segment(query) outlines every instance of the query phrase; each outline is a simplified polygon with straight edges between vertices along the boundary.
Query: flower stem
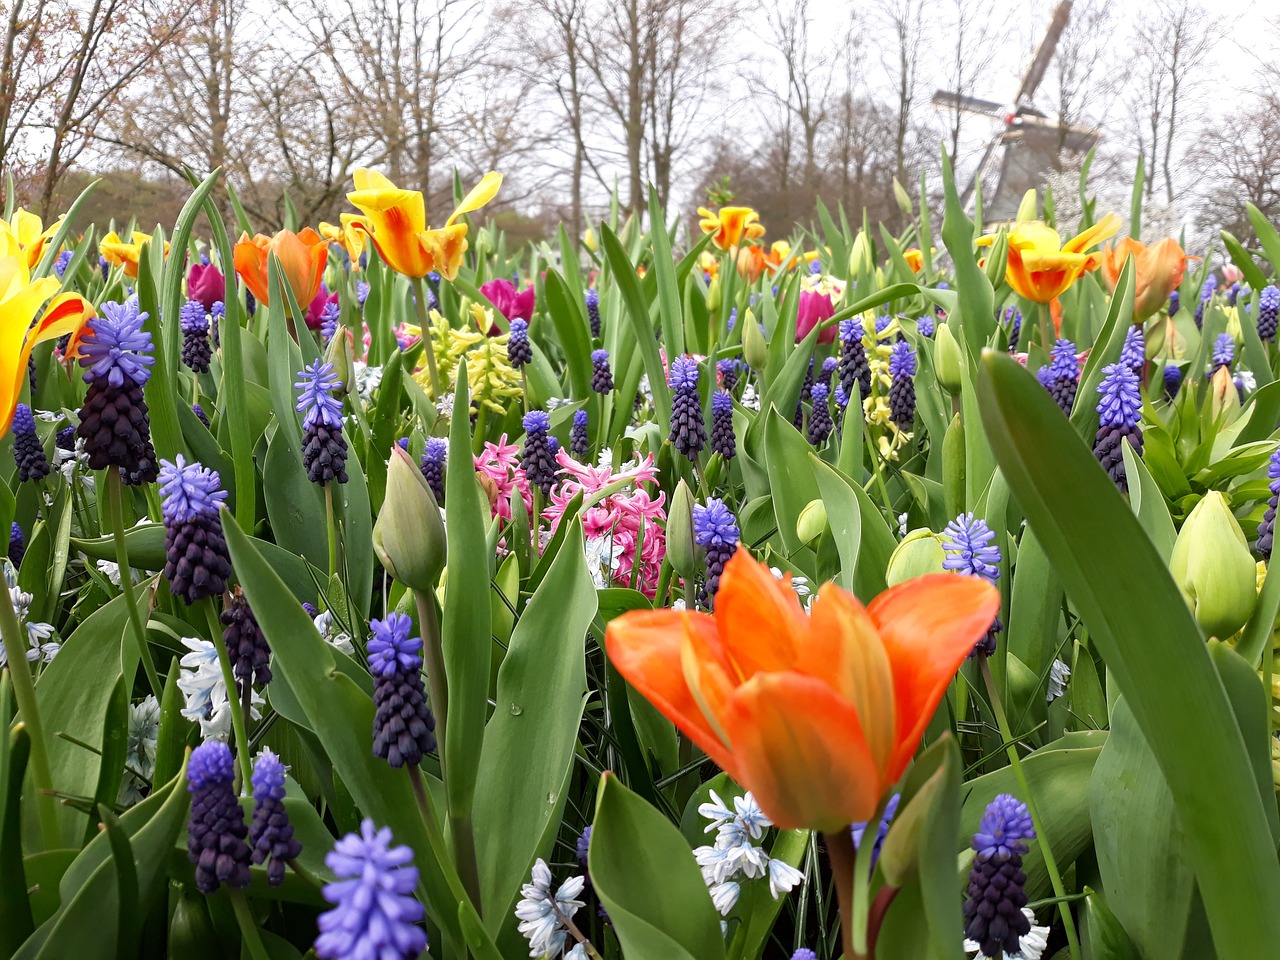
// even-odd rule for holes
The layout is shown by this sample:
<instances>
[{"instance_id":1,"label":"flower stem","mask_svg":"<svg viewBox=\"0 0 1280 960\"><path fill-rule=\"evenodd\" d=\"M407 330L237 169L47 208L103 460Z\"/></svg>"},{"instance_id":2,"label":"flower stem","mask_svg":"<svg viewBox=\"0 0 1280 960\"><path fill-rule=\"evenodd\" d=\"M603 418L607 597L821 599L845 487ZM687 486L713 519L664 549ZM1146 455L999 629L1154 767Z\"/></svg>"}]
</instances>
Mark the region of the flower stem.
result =
<instances>
[{"instance_id":1,"label":"flower stem","mask_svg":"<svg viewBox=\"0 0 1280 960\"><path fill-rule=\"evenodd\" d=\"M329 580L331 584L337 571L337 548L336 525L333 496L333 482L324 483L326 514Z\"/></svg>"},{"instance_id":2,"label":"flower stem","mask_svg":"<svg viewBox=\"0 0 1280 960\"><path fill-rule=\"evenodd\" d=\"M36 802L43 845L46 850L52 850L62 846L59 837L56 803L43 728L37 704L35 686L27 656L26 631L18 619L10 590L0 581L0 630L20 719L25 726L31 741L30 755L33 781L36 788Z\"/></svg>"},{"instance_id":3,"label":"flower stem","mask_svg":"<svg viewBox=\"0 0 1280 960\"><path fill-rule=\"evenodd\" d=\"M476 911L478 917L478 908L465 889L451 859L439 822L435 814L418 765L408 765L408 775L425 829L431 851L442 870L451 895L458 903L469 903Z\"/></svg>"},{"instance_id":4,"label":"flower stem","mask_svg":"<svg viewBox=\"0 0 1280 960\"><path fill-rule=\"evenodd\" d=\"M444 748L448 707L448 688L445 670L440 629L433 598L423 591L413 590L417 608L420 633L423 639L423 659L426 667L431 709L435 720L435 735L440 747L439 751L442 779L446 777Z\"/></svg>"},{"instance_id":5,"label":"flower stem","mask_svg":"<svg viewBox=\"0 0 1280 960\"><path fill-rule=\"evenodd\" d=\"M1081 960L1082 954L1072 913L1060 872L1046 835L1043 822L1039 814L1017 751L1017 745L1008 723L999 693L996 687L987 658L979 656L978 660L980 669L1002 739L1006 745L1007 754L1022 796L1032 820L1037 839L1058 905L1067 938L1072 960Z\"/></svg>"},{"instance_id":6,"label":"flower stem","mask_svg":"<svg viewBox=\"0 0 1280 960\"><path fill-rule=\"evenodd\" d=\"M247 731L248 712L244 710L235 696L236 682L223 635L222 626L212 599L206 599L203 603L211 634L211 638L218 657L228 698L228 708L231 712L233 731L239 763L234 789L238 797L243 785L250 783L252 770ZM250 706L252 696L250 691Z\"/></svg>"},{"instance_id":7,"label":"flower stem","mask_svg":"<svg viewBox=\"0 0 1280 960\"><path fill-rule=\"evenodd\" d=\"M229 895L232 903L237 922L242 934L244 944L247 948L252 960L271 960L259 933L257 924L250 910L246 896L242 890L234 888L228 888Z\"/></svg>"},{"instance_id":8,"label":"flower stem","mask_svg":"<svg viewBox=\"0 0 1280 960\"><path fill-rule=\"evenodd\" d=\"M584 949L593 960L602 960L601 956L588 939L574 923L571 918L559 908L553 896L549 902L558 919L562 922L567 930Z\"/></svg>"},{"instance_id":9,"label":"flower stem","mask_svg":"<svg viewBox=\"0 0 1280 960\"><path fill-rule=\"evenodd\" d=\"M860 956L854 952L854 925L853 921L854 901L854 874L856 857L849 825L823 835L836 887L838 908L841 922L841 934L844 956L849 960L855 960Z\"/></svg>"},{"instance_id":10,"label":"flower stem","mask_svg":"<svg viewBox=\"0 0 1280 960\"><path fill-rule=\"evenodd\" d=\"M119 568L121 589L139 656L153 694L161 698L163 691L148 645L145 627L140 615L132 577L124 531L122 499L122 482L119 470L109 466L105 473L107 492L108 521L112 530L117 564Z\"/></svg>"},{"instance_id":11,"label":"flower stem","mask_svg":"<svg viewBox=\"0 0 1280 960\"><path fill-rule=\"evenodd\" d=\"M438 402L442 397L441 385L436 363L432 329L427 306L427 297L426 284L423 277L414 277L413 281L415 306L425 348L424 352L427 364L429 380L432 390L432 400Z\"/></svg>"}]
</instances>

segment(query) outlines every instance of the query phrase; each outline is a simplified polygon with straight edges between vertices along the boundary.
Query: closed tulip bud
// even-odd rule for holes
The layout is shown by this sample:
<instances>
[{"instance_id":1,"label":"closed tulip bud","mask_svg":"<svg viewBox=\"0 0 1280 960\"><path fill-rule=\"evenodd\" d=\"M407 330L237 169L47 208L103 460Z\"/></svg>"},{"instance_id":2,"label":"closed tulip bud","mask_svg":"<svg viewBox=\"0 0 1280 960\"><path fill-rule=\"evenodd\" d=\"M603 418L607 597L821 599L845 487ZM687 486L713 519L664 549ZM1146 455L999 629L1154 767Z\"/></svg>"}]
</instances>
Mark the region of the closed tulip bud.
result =
<instances>
[{"instance_id":1,"label":"closed tulip bud","mask_svg":"<svg viewBox=\"0 0 1280 960\"><path fill-rule=\"evenodd\" d=\"M990 251L985 260L983 268L993 288L997 288L1005 281L1009 255L1008 232L1002 229L997 235Z\"/></svg>"},{"instance_id":2,"label":"closed tulip bud","mask_svg":"<svg viewBox=\"0 0 1280 960\"><path fill-rule=\"evenodd\" d=\"M496 506L500 498L499 491L494 480L486 474L477 472L476 477L478 483L487 498L489 506L491 510Z\"/></svg>"},{"instance_id":3,"label":"closed tulip bud","mask_svg":"<svg viewBox=\"0 0 1280 960\"><path fill-rule=\"evenodd\" d=\"M1215 372L1210 381L1209 406L1211 420L1220 425L1225 425L1233 421L1240 411L1240 399L1230 369L1224 365Z\"/></svg>"},{"instance_id":4,"label":"closed tulip bud","mask_svg":"<svg viewBox=\"0 0 1280 960\"><path fill-rule=\"evenodd\" d=\"M1016 219L1019 222L1027 222L1037 220L1037 214L1038 206L1036 190L1034 188L1026 191L1021 201L1017 212Z\"/></svg>"},{"instance_id":5,"label":"closed tulip bud","mask_svg":"<svg viewBox=\"0 0 1280 960\"><path fill-rule=\"evenodd\" d=\"M696 575L701 569L699 551L694 541L693 519L694 498L686 482L682 478L673 493L668 514L666 533L666 554L671 563L672 569L683 578L688 579Z\"/></svg>"},{"instance_id":6,"label":"closed tulip bud","mask_svg":"<svg viewBox=\"0 0 1280 960\"><path fill-rule=\"evenodd\" d=\"M355 362L353 347L353 330L340 324L327 346L324 359L333 365L334 374L341 383L335 391L336 395L343 396L350 393L355 380L354 366Z\"/></svg>"},{"instance_id":7,"label":"closed tulip bud","mask_svg":"<svg viewBox=\"0 0 1280 960\"><path fill-rule=\"evenodd\" d=\"M744 358L749 366L756 370L764 370L768 360L768 345L752 311L748 308L742 320L742 341Z\"/></svg>"},{"instance_id":8,"label":"closed tulip bud","mask_svg":"<svg viewBox=\"0 0 1280 960\"><path fill-rule=\"evenodd\" d=\"M374 550L383 566L392 577L411 589L425 591L433 588L445 565L446 553L446 536L443 521L431 490L406 452L397 445L393 448L387 475L385 499L373 530Z\"/></svg>"},{"instance_id":9,"label":"closed tulip bud","mask_svg":"<svg viewBox=\"0 0 1280 960\"><path fill-rule=\"evenodd\" d=\"M913 212L913 206L911 198L905 189L895 176L892 183L895 199L900 210L904 214L910 216Z\"/></svg>"},{"instance_id":10,"label":"closed tulip bud","mask_svg":"<svg viewBox=\"0 0 1280 960\"><path fill-rule=\"evenodd\" d=\"M898 544L890 558L886 575L886 584L891 587L916 577L932 573L944 572L943 562L946 555L942 544L937 535L927 528L921 528L910 532L904 540Z\"/></svg>"},{"instance_id":11,"label":"closed tulip bud","mask_svg":"<svg viewBox=\"0 0 1280 960\"><path fill-rule=\"evenodd\" d=\"M1192 510L1179 533L1170 558L1170 571L1201 628L1209 635L1222 639L1229 638L1245 624L1257 601L1256 566L1242 531L1221 492L1211 491Z\"/></svg>"},{"instance_id":12,"label":"closed tulip bud","mask_svg":"<svg viewBox=\"0 0 1280 960\"><path fill-rule=\"evenodd\" d=\"M954 395L960 392L963 380L962 371L964 360L961 348L951 332L947 323L940 323L935 331L934 363L937 380L948 392Z\"/></svg>"},{"instance_id":13,"label":"closed tulip bud","mask_svg":"<svg viewBox=\"0 0 1280 960\"><path fill-rule=\"evenodd\" d=\"M807 545L813 544L829 529L827 514L824 503L819 498L809 502L799 515L796 525L796 533L801 542Z\"/></svg>"},{"instance_id":14,"label":"closed tulip bud","mask_svg":"<svg viewBox=\"0 0 1280 960\"><path fill-rule=\"evenodd\" d=\"M586 249L592 252L596 252L598 248L597 236L593 228L587 228L583 236L583 244Z\"/></svg>"},{"instance_id":15,"label":"closed tulip bud","mask_svg":"<svg viewBox=\"0 0 1280 960\"><path fill-rule=\"evenodd\" d=\"M919 857L920 840L925 825L934 815L946 781L948 772L945 766L940 766L926 782L919 788L906 806L897 811L880 852L879 864L884 873L887 884L892 887L901 887L915 870Z\"/></svg>"},{"instance_id":16,"label":"closed tulip bud","mask_svg":"<svg viewBox=\"0 0 1280 960\"><path fill-rule=\"evenodd\" d=\"M854 278L868 274L873 269L874 259L871 241L864 232L859 232L853 243L850 256L850 277Z\"/></svg>"},{"instance_id":17,"label":"closed tulip bud","mask_svg":"<svg viewBox=\"0 0 1280 960\"><path fill-rule=\"evenodd\" d=\"M706 296L706 306L709 313L714 313L719 310L722 298L720 285L718 277L713 277L710 282Z\"/></svg>"}]
</instances>

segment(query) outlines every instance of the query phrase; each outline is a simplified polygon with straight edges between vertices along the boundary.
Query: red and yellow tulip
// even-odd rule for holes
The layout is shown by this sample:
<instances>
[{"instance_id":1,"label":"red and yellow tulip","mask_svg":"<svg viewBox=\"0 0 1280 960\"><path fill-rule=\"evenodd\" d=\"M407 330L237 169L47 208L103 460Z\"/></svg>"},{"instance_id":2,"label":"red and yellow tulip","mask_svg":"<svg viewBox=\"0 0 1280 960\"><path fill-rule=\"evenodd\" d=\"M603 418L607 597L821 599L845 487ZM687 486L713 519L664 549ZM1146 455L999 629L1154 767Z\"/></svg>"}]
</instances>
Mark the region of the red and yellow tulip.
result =
<instances>
[{"instance_id":1,"label":"red and yellow tulip","mask_svg":"<svg viewBox=\"0 0 1280 960\"><path fill-rule=\"evenodd\" d=\"M56 277L47 277L32 281L27 263L27 253L9 232L0 237L0 438L8 432L22 388L32 350L38 343L77 332L94 314L93 306L80 295L68 293L55 296L61 284ZM39 309L50 297L54 297L42 314Z\"/></svg>"},{"instance_id":2,"label":"red and yellow tulip","mask_svg":"<svg viewBox=\"0 0 1280 960\"><path fill-rule=\"evenodd\" d=\"M903 252L903 256L907 264L914 273L919 273L923 267L924 263L924 256L922 251L918 248L909 248Z\"/></svg>"},{"instance_id":3,"label":"red and yellow tulip","mask_svg":"<svg viewBox=\"0 0 1280 960\"><path fill-rule=\"evenodd\" d=\"M271 237L259 234L251 238L244 232L233 249L234 269L256 300L265 305L269 305L268 267L270 254L274 254L280 261L281 282L288 284L299 307L305 311L318 294L327 259L329 242L309 227L298 233L284 229Z\"/></svg>"},{"instance_id":4,"label":"red and yellow tulip","mask_svg":"<svg viewBox=\"0 0 1280 960\"><path fill-rule=\"evenodd\" d=\"M1134 320L1143 321L1158 312L1168 301L1171 293L1181 285L1187 261L1198 258L1188 257L1175 239L1167 237L1150 246L1130 238L1123 238L1113 247L1107 243L1102 252L1101 270L1109 289L1114 292L1126 260L1132 257L1134 261L1135 279Z\"/></svg>"},{"instance_id":5,"label":"red and yellow tulip","mask_svg":"<svg viewBox=\"0 0 1280 960\"><path fill-rule=\"evenodd\" d=\"M481 208L494 198L502 184L502 176L495 172L487 173L455 209L442 228L432 229L426 225L424 196L421 192L398 188L384 174L361 167L354 172L355 191L348 194L348 200L365 215L352 223L368 234L382 259L395 271L411 278L419 278L434 270L449 280L455 280L467 247L468 224L456 222L462 215Z\"/></svg>"},{"instance_id":6,"label":"red and yellow tulip","mask_svg":"<svg viewBox=\"0 0 1280 960\"><path fill-rule=\"evenodd\" d=\"M1063 293L1084 274L1098 268L1102 261L1101 253L1086 253L1088 249L1114 235L1122 223L1116 214L1108 214L1102 221L1063 244L1057 232L1040 221L1018 221L1010 229L1008 235L1008 260L1005 279L1018 295L1038 303L1048 303ZM993 234L978 239L979 245L992 245L996 239Z\"/></svg>"},{"instance_id":7,"label":"red and yellow tulip","mask_svg":"<svg viewBox=\"0 0 1280 960\"><path fill-rule=\"evenodd\" d=\"M765 234L765 226L759 222L759 215L753 208L728 206L713 212L707 208L697 208L700 219L699 225L703 232L712 236L712 244L722 250L729 250L737 246L745 239L757 239Z\"/></svg>"},{"instance_id":8,"label":"red and yellow tulip","mask_svg":"<svg viewBox=\"0 0 1280 960\"><path fill-rule=\"evenodd\" d=\"M142 247L151 241L152 235L133 230L127 243L114 230L105 235L100 242L100 253L112 266L123 267L128 278L137 279ZM166 241L163 255L167 257L170 245Z\"/></svg>"},{"instance_id":9,"label":"red and yellow tulip","mask_svg":"<svg viewBox=\"0 0 1280 960\"><path fill-rule=\"evenodd\" d=\"M674 610L634 611L612 621L605 632L608 655L621 674L743 787L753 792L764 811L780 827L832 831L871 817L881 798L902 776L937 705L959 667L999 610L998 590L980 579L945 572L912 579L881 594L865 608L850 594L830 583L824 586L807 616L789 586L740 548L725 567L713 615Z\"/></svg>"}]
</instances>

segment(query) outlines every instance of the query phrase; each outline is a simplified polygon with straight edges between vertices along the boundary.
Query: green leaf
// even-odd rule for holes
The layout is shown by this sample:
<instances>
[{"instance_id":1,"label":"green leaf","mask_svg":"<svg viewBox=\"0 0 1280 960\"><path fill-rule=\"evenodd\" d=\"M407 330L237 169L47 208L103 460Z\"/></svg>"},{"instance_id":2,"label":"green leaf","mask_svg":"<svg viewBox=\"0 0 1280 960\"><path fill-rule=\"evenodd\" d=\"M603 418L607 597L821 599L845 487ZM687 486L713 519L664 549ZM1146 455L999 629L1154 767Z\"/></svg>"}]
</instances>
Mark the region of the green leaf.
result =
<instances>
[{"instance_id":1,"label":"green leaf","mask_svg":"<svg viewBox=\"0 0 1280 960\"><path fill-rule=\"evenodd\" d=\"M619 942L627 957L673 960L718 960L725 955L719 920L689 845L674 824L628 789L612 774L606 771L600 783L589 853L589 870L595 889L607 910Z\"/></svg>"},{"instance_id":2,"label":"green leaf","mask_svg":"<svg viewBox=\"0 0 1280 960\"><path fill-rule=\"evenodd\" d=\"M1176 530L1161 491L1145 464L1134 451L1130 443L1123 443L1121 447L1128 485L1131 508L1163 560L1167 562L1171 554L1176 535Z\"/></svg>"},{"instance_id":3,"label":"green leaf","mask_svg":"<svg viewBox=\"0 0 1280 960\"><path fill-rule=\"evenodd\" d=\"M327 520L324 487L310 481L302 461L299 433L296 441L284 424L292 423L296 431L296 423L291 413L285 413L268 445L263 472L263 494L272 532L277 543L288 551L303 558L319 569L328 569Z\"/></svg>"},{"instance_id":4,"label":"green leaf","mask_svg":"<svg viewBox=\"0 0 1280 960\"><path fill-rule=\"evenodd\" d=\"M93 794L95 805L108 812L113 808L118 798L128 752L128 739L130 712L128 689L124 677L120 676L116 680L108 700L103 727L97 786ZM98 832L98 825L91 816L82 842L87 845Z\"/></svg>"},{"instance_id":5,"label":"green leaf","mask_svg":"<svg viewBox=\"0 0 1280 960\"><path fill-rule=\"evenodd\" d=\"M1267 217L1252 202L1246 202L1246 211L1250 222L1272 268L1273 275L1280 273L1280 235ZM1260 276L1256 281L1246 273L1246 278L1255 290L1260 290L1265 284L1265 279Z\"/></svg>"},{"instance_id":6,"label":"green leaf","mask_svg":"<svg viewBox=\"0 0 1280 960\"><path fill-rule=\"evenodd\" d=\"M654 400L657 423L667 423L670 419L671 401L670 390L665 377L650 315L635 273L634 265L615 233L602 223L600 231L602 244L616 284L621 294L640 355L642 358Z\"/></svg>"},{"instance_id":7,"label":"green leaf","mask_svg":"<svg viewBox=\"0 0 1280 960\"><path fill-rule=\"evenodd\" d=\"M973 249L974 224L965 213L956 189L952 160L943 152L942 168L945 197L945 212L942 229L943 241L955 265L957 290L959 294L958 313L950 322L958 324L961 331L960 341L964 344L971 359L975 362L996 329L994 314L994 294L991 283L978 265Z\"/></svg>"},{"instance_id":8,"label":"green leaf","mask_svg":"<svg viewBox=\"0 0 1280 960\"><path fill-rule=\"evenodd\" d=\"M1277 809L1272 769L1271 738L1268 717L1271 699L1251 664L1229 645L1213 639L1209 644L1209 652L1229 698L1248 751L1256 783L1265 808L1273 839L1273 845L1280 844L1280 813Z\"/></svg>"},{"instance_id":9,"label":"green leaf","mask_svg":"<svg viewBox=\"0 0 1280 960\"><path fill-rule=\"evenodd\" d=\"M478 855L487 928L495 934L505 925L514 925L514 902L536 856L549 856L541 841L559 822L565 799L563 787L571 768L586 694L585 637L597 610L595 588L587 570L579 521L572 520L569 535L553 561L548 574L523 611L498 674L495 713L485 729L475 803Z\"/></svg>"},{"instance_id":10,"label":"green leaf","mask_svg":"<svg viewBox=\"0 0 1280 960\"><path fill-rule=\"evenodd\" d=\"M685 354L683 315L670 239L667 234L665 214L658 200L658 195L654 186L649 184L648 205L650 221L650 239L653 249L653 268L657 285L657 296L662 340L670 357Z\"/></svg>"},{"instance_id":11,"label":"green leaf","mask_svg":"<svg viewBox=\"0 0 1280 960\"><path fill-rule=\"evenodd\" d=\"M1087 895L1081 917L1081 935L1086 960L1139 960L1139 956L1132 942L1115 916L1099 893L1087 887L1083 890Z\"/></svg>"},{"instance_id":12,"label":"green leaf","mask_svg":"<svg viewBox=\"0 0 1280 960\"><path fill-rule=\"evenodd\" d=\"M24 726L18 726L10 731L8 672L0 675L0 725L6 732L0 733L5 742L0 745L0 953L10 956L33 931L33 920L23 863L21 827L22 813L21 801L24 776L30 752L31 740Z\"/></svg>"},{"instance_id":13,"label":"green leaf","mask_svg":"<svg viewBox=\"0 0 1280 960\"><path fill-rule=\"evenodd\" d=\"M765 415L764 440L765 460L773 496L773 506L779 537L788 556L794 556L806 548L796 533L796 524L801 512L811 501L819 498L819 490L807 460L811 447L791 423L783 420L776 408L770 407Z\"/></svg>"},{"instance_id":14,"label":"green leaf","mask_svg":"<svg viewBox=\"0 0 1280 960\"><path fill-rule=\"evenodd\" d=\"M554 324L562 347L565 353L566 365L573 397L589 397L592 372L590 330L583 312L584 309L574 297L565 279L555 269L549 269L546 274L545 287L547 298L547 310Z\"/></svg>"},{"instance_id":15,"label":"green leaf","mask_svg":"<svg viewBox=\"0 0 1280 960\"><path fill-rule=\"evenodd\" d=\"M1280 914L1266 905L1280 902L1280 874L1266 817L1241 736L1220 681L1212 671L1205 645L1160 555L1088 448L1063 420L1052 399L1014 359L987 353L980 367L982 411L990 443L1012 490L1055 567L1167 778L1187 840L1188 861L1194 866L1218 951L1230 955L1263 955L1280 937ZM1233 796L1233 816L1221 816L1221 796Z\"/></svg>"},{"instance_id":16,"label":"green leaf","mask_svg":"<svg viewBox=\"0 0 1280 960\"><path fill-rule=\"evenodd\" d=\"M1014 568L1012 596L1008 632L1007 653L1020 659L1037 677L1051 664L1061 612L1062 587L1044 550L1033 531L1027 530L1018 547L1017 563Z\"/></svg>"},{"instance_id":17,"label":"green leaf","mask_svg":"<svg viewBox=\"0 0 1280 960\"><path fill-rule=\"evenodd\" d=\"M882 516L860 485L810 453L809 462L827 512L828 520L840 559L839 583L867 602L886 588L885 576L889 561L897 542Z\"/></svg>"}]
</instances>

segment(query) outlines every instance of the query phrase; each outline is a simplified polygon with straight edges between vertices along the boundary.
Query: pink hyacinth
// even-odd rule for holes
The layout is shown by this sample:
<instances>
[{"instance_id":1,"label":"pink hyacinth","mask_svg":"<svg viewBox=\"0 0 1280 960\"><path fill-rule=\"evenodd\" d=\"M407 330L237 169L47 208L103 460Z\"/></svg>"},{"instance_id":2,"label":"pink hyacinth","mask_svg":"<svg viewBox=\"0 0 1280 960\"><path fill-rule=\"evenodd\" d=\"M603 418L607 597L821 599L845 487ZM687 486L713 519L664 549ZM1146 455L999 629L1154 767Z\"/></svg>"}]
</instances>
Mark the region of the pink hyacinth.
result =
<instances>
[{"instance_id":1,"label":"pink hyacinth","mask_svg":"<svg viewBox=\"0 0 1280 960\"><path fill-rule=\"evenodd\" d=\"M505 432L497 444L486 441L482 454L474 458L476 471L491 481L496 490L496 495L491 502L492 516L506 520L512 520L511 498L513 494L518 494L524 502L525 510L531 514L533 503L531 487L519 462L520 446L516 444L509 444Z\"/></svg>"}]
</instances>

